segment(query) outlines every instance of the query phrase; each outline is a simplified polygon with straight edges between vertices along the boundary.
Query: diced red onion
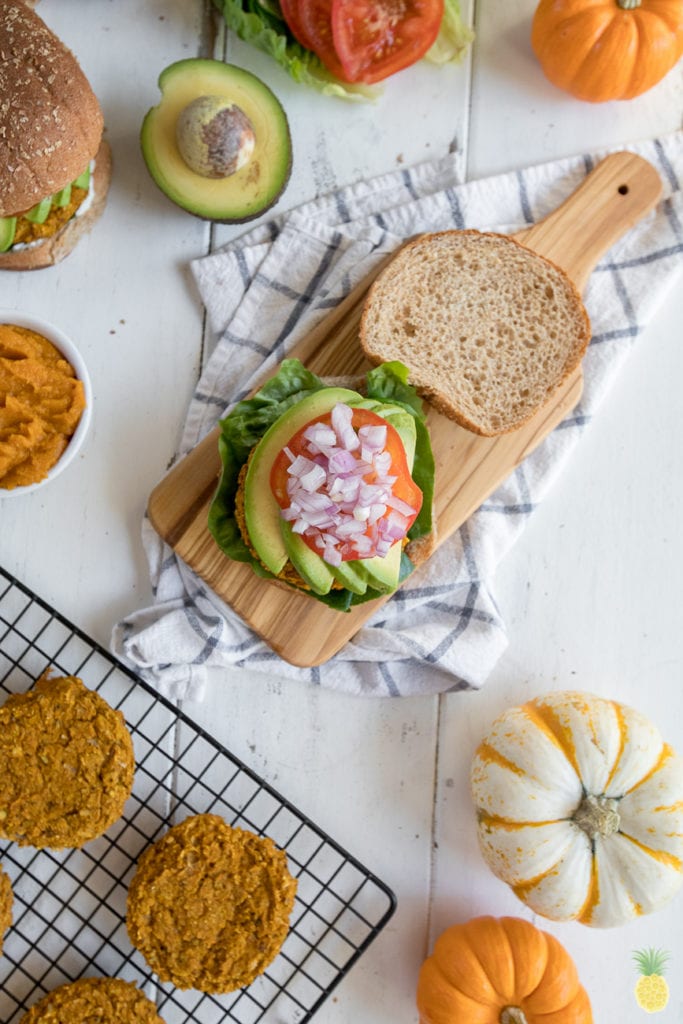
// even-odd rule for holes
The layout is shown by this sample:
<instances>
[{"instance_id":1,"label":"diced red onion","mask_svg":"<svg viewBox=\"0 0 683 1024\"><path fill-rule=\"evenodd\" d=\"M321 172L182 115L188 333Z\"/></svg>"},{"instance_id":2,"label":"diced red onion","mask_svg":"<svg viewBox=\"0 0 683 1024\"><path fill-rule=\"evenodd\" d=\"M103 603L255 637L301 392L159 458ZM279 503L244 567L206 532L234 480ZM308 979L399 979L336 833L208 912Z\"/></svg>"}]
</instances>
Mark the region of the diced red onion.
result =
<instances>
[{"instance_id":1,"label":"diced red onion","mask_svg":"<svg viewBox=\"0 0 683 1024\"><path fill-rule=\"evenodd\" d=\"M314 451L319 451L326 447L335 446L337 443L337 437L334 430L329 426L323 423L314 423L306 429L303 435L305 439L309 441Z\"/></svg>"},{"instance_id":2,"label":"diced red onion","mask_svg":"<svg viewBox=\"0 0 683 1024\"><path fill-rule=\"evenodd\" d=\"M299 478L299 483L302 488L309 493L314 493L327 481L327 474L322 466L313 463L313 467Z\"/></svg>"},{"instance_id":3,"label":"diced red onion","mask_svg":"<svg viewBox=\"0 0 683 1024\"><path fill-rule=\"evenodd\" d=\"M368 521L370 525L374 525L386 512L386 504L382 503L370 504Z\"/></svg>"},{"instance_id":4,"label":"diced red onion","mask_svg":"<svg viewBox=\"0 0 683 1024\"><path fill-rule=\"evenodd\" d=\"M337 403L333 409L331 415L331 424L337 438L337 443L343 448L348 451L356 450L360 445L359 439L352 425L353 410L348 406L343 403Z\"/></svg>"},{"instance_id":5,"label":"diced red onion","mask_svg":"<svg viewBox=\"0 0 683 1024\"><path fill-rule=\"evenodd\" d=\"M341 553L335 545L326 545L323 552L322 556L324 560L333 567L338 567L342 561L342 557Z\"/></svg>"},{"instance_id":6,"label":"diced red onion","mask_svg":"<svg viewBox=\"0 0 683 1024\"><path fill-rule=\"evenodd\" d=\"M293 460L287 471L289 475L299 478L311 469L316 463L302 455L298 455Z\"/></svg>"},{"instance_id":7,"label":"diced red onion","mask_svg":"<svg viewBox=\"0 0 683 1024\"><path fill-rule=\"evenodd\" d=\"M282 518L292 523L293 532L311 538L327 564L338 566L344 558L385 557L394 543L404 538L415 509L394 494L392 489L398 478L391 474L391 453L386 449L387 425L363 425L356 434L352 424L353 409L339 402L331 412L331 425L319 422L309 425L302 435L307 443L306 454L294 455L289 447L283 449L289 461L287 487L291 505L281 511Z\"/></svg>"},{"instance_id":8,"label":"diced red onion","mask_svg":"<svg viewBox=\"0 0 683 1024\"><path fill-rule=\"evenodd\" d=\"M362 445L373 452L380 452L384 450L386 446L387 436L387 428L383 425L366 425L359 428L358 435Z\"/></svg>"},{"instance_id":9,"label":"diced red onion","mask_svg":"<svg viewBox=\"0 0 683 1024\"><path fill-rule=\"evenodd\" d=\"M415 510L411 505L400 498L390 493L386 499L386 504L391 508L395 509L403 515L409 517L414 514Z\"/></svg>"},{"instance_id":10,"label":"diced red onion","mask_svg":"<svg viewBox=\"0 0 683 1024\"><path fill-rule=\"evenodd\" d=\"M335 474L340 474L347 473L355 469L357 465L357 461L352 452L345 449L335 449L329 457L328 462L328 472Z\"/></svg>"}]
</instances>

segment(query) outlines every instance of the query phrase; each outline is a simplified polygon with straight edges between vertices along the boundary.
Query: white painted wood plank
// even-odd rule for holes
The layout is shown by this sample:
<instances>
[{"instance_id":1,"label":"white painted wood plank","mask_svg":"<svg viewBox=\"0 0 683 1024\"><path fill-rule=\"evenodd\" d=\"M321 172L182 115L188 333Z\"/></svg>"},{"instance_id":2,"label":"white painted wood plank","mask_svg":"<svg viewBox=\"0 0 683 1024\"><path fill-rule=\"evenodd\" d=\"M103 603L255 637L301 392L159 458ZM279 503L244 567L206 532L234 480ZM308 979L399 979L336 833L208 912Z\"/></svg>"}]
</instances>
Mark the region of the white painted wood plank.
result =
<instances>
[{"instance_id":1,"label":"white painted wood plank","mask_svg":"<svg viewBox=\"0 0 683 1024\"><path fill-rule=\"evenodd\" d=\"M77 55L100 100L114 157L113 180L105 214L63 264L37 272L0 274L0 305L26 310L50 319L75 339L90 369L94 392L93 427L79 460L45 491L1 502L0 562L107 645L112 624L133 606L147 604L151 597L139 535L146 498L173 455L198 370L203 314L187 269L188 258L206 250L209 226L177 209L161 195L146 172L137 137L144 112L157 101L156 75L171 60L197 52L202 0L140 3L130 0L111 3L88 2L88 18L79 0L42 0L39 13Z\"/></svg>"},{"instance_id":2,"label":"white painted wood plank","mask_svg":"<svg viewBox=\"0 0 683 1024\"><path fill-rule=\"evenodd\" d=\"M471 52L458 64L440 68L423 61L386 81L378 98L371 102L353 102L324 96L312 89L294 83L272 59L228 33L226 59L250 70L268 84L282 102L289 119L293 145L293 172L285 193L270 215L281 213L338 188L457 151L464 155L467 141ZM246 228L217 225L215 235L216 248L239 235ZM463 18L471 24L472 0L462 0ZM268 213L253 223L269 219Z\"/></svg>"},{"instance_id":3,"label":"white painted wood plank","mask_svg":"<svg viewBox=\"0 0 683 1024\"><path fill-rule=\"evenodd\" d=\"M213 674L205 702L183 702L183 710L227 746L394 890L399 900L395 915L321 1010L319 1019L333 1024L372 1019L373 1024L407 1024L414 1019L414 976L424 948L429 907L432 801L434 775L436 702L432 699L361 700L251 672Z\"/></svg>"},{"instance_id":4,"label":"white painted wood plank","mask_svg":"<svg viewBox=\"0 0 683 1024\"><path fill-rule=\"evenodd\" d=\"M576 100L550 83L545 77L531 47L530 36L532 17L537 5L533 0L507 0L503 2L482 2L477 5L477 41L474 53L471 118L471 144L468 160L468 177L477 178L591 150L646 138L680 128L683 105L683 69L680 64L661 82L646 94L633 100L594 104Z\"/></svg>"},{"instance_id":5,"label":"white painted wood plank","mask_svg":"<svg viewBox=\"0 0 683 1024\"><path fill-rule=\"evenodd\" d=\"M596 1020L636 1020L632 950L653 944L680 958L680 897L660 912L608 933L573 924L554 924L534 916L490 872L479 853L468 783L469 766L476 746L501 710L549 690L582 689L629 703L650 716L673 746L683 750L680 634L681 604L678 567L683 563L683 546L679 526L683 489L677 385L683 361L678 341L683 295L678 288L634 350L572 460L498 571L495 590L508 627L510 646L480 694L443 697L437 778L435 836L439 852L435 864L430 942L450 923L483 913L521 915L555 934L572 954L591 997ZM590 105L566 97L544 80L527 41L533 2L479 5L479 36L475 59L468 171L473 178L601 146L613 145L679 129L683 90L683 65L647 95L628 103ZM661 1021L677 1021L683 1005L675 994Z\"/></svg>"}]
</instances>

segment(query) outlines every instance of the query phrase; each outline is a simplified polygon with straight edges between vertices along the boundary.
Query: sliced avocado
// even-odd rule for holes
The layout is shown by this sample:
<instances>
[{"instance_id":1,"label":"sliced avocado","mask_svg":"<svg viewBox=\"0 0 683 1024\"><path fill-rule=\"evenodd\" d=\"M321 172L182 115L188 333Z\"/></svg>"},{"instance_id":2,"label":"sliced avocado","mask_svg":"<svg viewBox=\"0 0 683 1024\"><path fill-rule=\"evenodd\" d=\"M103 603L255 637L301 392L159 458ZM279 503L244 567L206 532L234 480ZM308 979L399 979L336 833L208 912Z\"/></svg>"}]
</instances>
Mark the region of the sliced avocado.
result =
<instances>
[{"instance_id":1,"label":"sliced avocado","mask_svg":"<svg viewBox=\"0 0 683 1024\"><path fill-rule=\"evenodd\" d=\"M365 409L374 412L386 418L387 414L400 413L406 412L405 408L399 405L392 403L383 403L375 399L369 398L363 398L361 401L353 403L354 407Z\"/></svg>"},{"instance_id":2,"label":"sliced avocado","mask_svg":"<svg viewBox=\"0 0 683 1024\"><path fill-rule=\"evenodd\" d=\"M383 557L376 556L370 559L364 559L361 563L367 574L369 586L383 593L390 593L397 589L398 585L401 565L402 541L397 541L390 549L387 555Z\"/></svg>"},{"instance_id":3,"label":"sliced avocado","mask_svg":"<svg viewBox=\"0 0 683 1024\"><path fill-rule=\"evenodd\" d=\"M89 166L72 182L73 186L84 189L88 189L90 184L91 171Z\"/></svg>"},{"instance_id":4,"label":"sliced avocado","mask_svg":"<svg viewBox=\"0 0 683 1024\"><path fill-rule=\"evenodd\" d=\"M324 388L306 397L286 411L265 433L251 455L244 485L244 507L247 530L254 549L265 566L276 576L281 572L288 559L288 554L280 527L280 508L270 488L270 474L276 457L294 435L309 422L329 412L339 402L348 403L361 397L357 393L343 388Z\"/></svg>"},{"instance_id":5,"label":"sliced avocado","mask_svg":"<svg viewBox=\"0 0 683 1024\"><path fill-rule=\"evenodd\" d=\"M291 169L292 149L288 121L280 102L265 83L246 70L217 60L193 58L176 62L162 71L158 82L162 95L160 103L146 114L141 129L141 148L150 174L161 190L180 207L202 218L225 222L243 222L258 216L276 202L287 184ZM211 177L192 169L181 154L177 137L178 121L189 106L203 100L194 139L188 142L189 149L204 148L203 159L215 159L224 169L232 165L225 159L226 151L239 151L245 139L244 119L250 123L254 138L253 151L244 166L224 176ZM186 131L182 128L181 144L187 158ZM237 109L243 117L237 122L230 114Z\"/></svg>"},{"instance_id":6,"label":"sliced avocado","mask_svg":"<svg viewBox=\"0 0 683 1024\"><path fill-rule=\"evenodd\" d=\"M332 567L332 571L335 579L354 594L362 595L366 592L368 584L368 575L363 561L359 560L351 560L342 562L339 567Z\"/></svg>"},{"instance_id":7,"label":"sliced avocado","mask_svg":"<svg viewBox=\"0 0 683 1024\"><path fill-rule=\"evenodd\" d=\"M54 195L54 204L58 207L63 207L68 205L71 199L72 188L72 184L70 183Z\"/></svg>"},{"instance_id":8,"label":"sliced avocado","mask_svg":"<svg viewBox=\"0 0 683 1024\"><path fill-rule=\"evenodd\" d=\"M316 594L323 595L329 593L335 580L335 576L330 566L307 545L300 535L293 532L292 524L280 518L280 527L283 539L290 561L300 576Z\"/></svg>"},{"instance_id":9,"label":"sliced avocado","mask_svg":"<svg viewBox=\"0 0 683 1024\"><path fill-rule=\"evenodd\" d=\"M5 252L12 246L16 231L16 217L2 217L0 220L0 253Z\"/></svg>"},{"instance_id":10,"label":"sliced avocado","mask_svg":"<svg viewBox=\"0 0 683 1024\"><path fill-rule=\"evenodd\" d=\"M50 212L52 205L52 196L50 195L42 200L24 214L24 216L29 222L40 224L44 223Z\"/></svg>"}]
</instances>

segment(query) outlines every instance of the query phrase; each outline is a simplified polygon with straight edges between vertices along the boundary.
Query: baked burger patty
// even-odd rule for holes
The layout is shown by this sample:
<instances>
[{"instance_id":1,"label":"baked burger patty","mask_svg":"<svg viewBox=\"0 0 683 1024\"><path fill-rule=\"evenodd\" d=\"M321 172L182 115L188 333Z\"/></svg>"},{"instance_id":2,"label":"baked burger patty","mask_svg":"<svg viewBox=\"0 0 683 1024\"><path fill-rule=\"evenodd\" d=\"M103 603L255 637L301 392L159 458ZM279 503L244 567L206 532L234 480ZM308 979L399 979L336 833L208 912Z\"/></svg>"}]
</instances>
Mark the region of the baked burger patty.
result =
<instances>
[{"instance_id":1,"label":"baked burger patty","mask_svg":"<svg viewBox=\"0 0 683 1024\"><path fill-rule=\"evenodd\" d=\"M133 784L134 756L132 741L121 712L115 710L97 693L89 689L76 676L53 678L44 673L29 692L11 695L0 709L0 838L35 847L56 849L78 847L104 833L120 816Z\"/></svg>"},{"instance_id":2,"label":"baked burger patty","mask_svg":"<svg viewBox=\"0 0 683 1024\"><path fill-rule=\"evenodd\" d=\"M172 828L142 854L128 891L127 924L129 938L162 982L171 982L180 989L195 989L209 993L225 993L250 984L274 959L287 936L297 883L288 871L286 856L270 839L229 825L218 815L205 813L192 816Z\"/></svg>"},{"instance_id":3,"label":"baked burger patty","mask_svg":"<svg viewBox=\"0 0 683 1024\"><path fill-rule=\"evenodd\" d=\"M13 896L11 884L9 878L0 864L0 956L2 953L4 935L12 923L12 914Z\"/></svg>"},{"instance_id":4,"label":"baked burger patty","mask_svg":"<svg viewBox=\"0 0 683 1024\"><path fill-rule=\"evenodd\" d=\"M85 978L64 985L47 994L21 1018L20 1024L165 1024L158 1015L154 1004L132 983L116 978Z\"/></svg>"}]
</instances>

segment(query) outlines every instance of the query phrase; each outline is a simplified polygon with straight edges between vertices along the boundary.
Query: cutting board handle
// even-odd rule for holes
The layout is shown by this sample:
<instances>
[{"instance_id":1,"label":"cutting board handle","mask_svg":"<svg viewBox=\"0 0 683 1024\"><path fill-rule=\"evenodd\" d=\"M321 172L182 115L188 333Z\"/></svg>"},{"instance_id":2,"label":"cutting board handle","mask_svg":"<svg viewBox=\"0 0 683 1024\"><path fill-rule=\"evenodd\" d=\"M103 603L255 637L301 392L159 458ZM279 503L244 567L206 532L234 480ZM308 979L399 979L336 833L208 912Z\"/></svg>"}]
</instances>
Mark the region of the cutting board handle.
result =
<instances>
[{"instance_id":1,"label":"cutting board handle","mask_svg":"<svg viewBox=\"0 0 683 1024\"><path fill-rule=\"evenodd\" d=\"M525 231L517 233L514 237L538 253L553 261L567 273L580 291L584 289L590 274L601 257L620 237L655 206L661 197L662 183L658 172L648 161L636 154L624 151L610 155L602 160L565 202L544 219Z\"/></svg>"}]
</instances>

